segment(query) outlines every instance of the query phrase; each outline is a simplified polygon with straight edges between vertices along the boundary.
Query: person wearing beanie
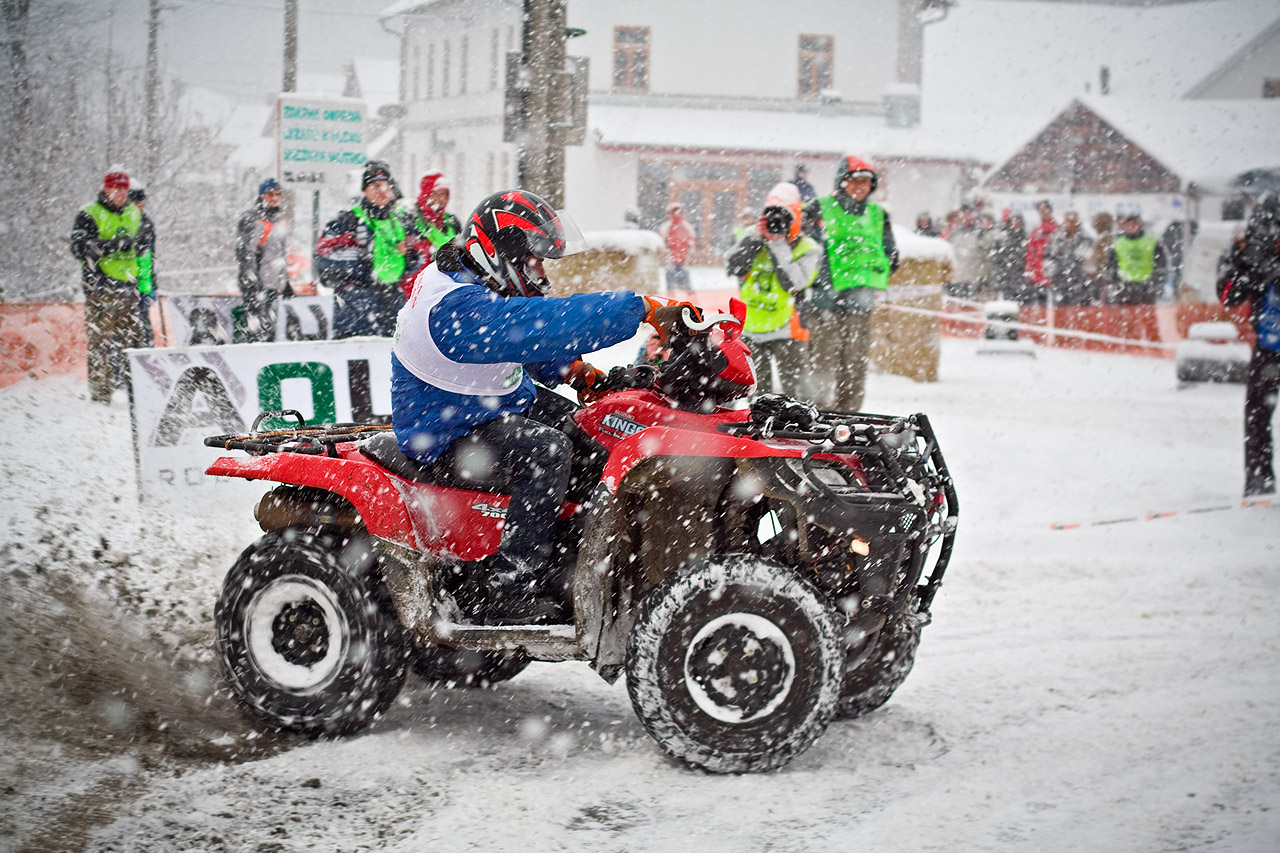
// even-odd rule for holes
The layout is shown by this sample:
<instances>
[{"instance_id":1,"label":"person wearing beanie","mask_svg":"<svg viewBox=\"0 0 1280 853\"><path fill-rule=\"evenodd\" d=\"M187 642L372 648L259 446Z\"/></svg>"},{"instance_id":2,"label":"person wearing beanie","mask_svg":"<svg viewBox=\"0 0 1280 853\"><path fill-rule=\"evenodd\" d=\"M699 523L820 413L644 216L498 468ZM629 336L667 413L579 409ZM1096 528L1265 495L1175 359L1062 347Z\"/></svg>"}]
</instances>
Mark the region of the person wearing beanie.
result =
<instances>
[{"instance_id":1,"label":"person wearing beanie","mask_svg":"<svg viewBox=\"0 0 1280 853\"><path fill-rule=\"evenodd\" d=\"M88 381L91 400L110 404L113 389L127 387L127 371L121 350L137 345L141 333L137 291L139 276L139 250L147 248L142 239L143 214L129 199L129 176L121 170L106 173L98 198L80 210L75 218L70 237L71 252L80 264L85 298L85 318L88 349Z\"/></svg>"},{"instance_id":2,"label":"person wearing beanie","mask_svg":"<svg viewBox=\"0 0 1280 853\"><path fill-rule=\"evenodd\" d=\"M402 286L407 296L410 292L417 273L431 263L435 253L440 247L454 238L462 231L458 217L446 211L450 198L450 185L446 176L437 170L426 174L421 178L420 189L416 202L416 208L408 213L413 226L410 232L410 245L418 252L418 266L402 279Z\"/></svg>"},{"instance_id":3,"label":"person wearing beanie","mask_svg":"<svg viewBox=\"0 0 1280 853\"><path fill-rule=\"evenodd\" d=\"M400 283L407 272L418 268L418 251L410 244L408 235L414 224L395 206L398 195L388 164L372 159L365 166L361 179L362 199L326 224L315 250L316 267L322 283L334 289L334 337L389 336L393 333L397 315L406 298Z\"/></svg>"},{"instance_id":4,"label":"person wearing beanie","mask_svg":"<svg viewBox=\"0 0 1280 853\"><path fill-rule=\"evenodd\" d=\"M287 255L283 223L279 223L281 194L280 184L272 177L264 180L258 185L258 195L253 207L240 216L237 227L235 254L239 272L238 279L244 310L243 342L275 341L279 298L292 295L287 275Z\"/></svg>"},{"instance_id":5,"label":"person wearing beanie","mask_svg":"<svg viewBox=\"0 0 1280 853\"><path fill-rule=\"evenodd\" d=\"M841 159L833 194L817 198L808 209L813 220L820 223L824 249L815 283L806 293L807 308L803 315L810 332L809 362L812 399L822 407L842 411L861 411L871 342L871 313L879 295L885 292L890 275L898 267L898 253L887 211L869 198L878 185L878 174L870 163L852 154Z\"/></svg>"}]
</instances>

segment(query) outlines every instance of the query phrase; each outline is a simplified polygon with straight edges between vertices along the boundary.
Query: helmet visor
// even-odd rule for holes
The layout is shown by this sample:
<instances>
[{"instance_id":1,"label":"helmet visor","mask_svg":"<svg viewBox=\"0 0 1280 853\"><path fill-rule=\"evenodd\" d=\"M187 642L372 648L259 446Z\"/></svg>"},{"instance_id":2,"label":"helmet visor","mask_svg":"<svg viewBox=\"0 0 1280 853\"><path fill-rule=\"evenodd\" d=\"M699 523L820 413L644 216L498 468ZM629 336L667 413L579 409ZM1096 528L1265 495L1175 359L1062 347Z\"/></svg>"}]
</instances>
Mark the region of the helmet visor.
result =
<instances>
[{"instance_id":1,"label":"helmet visor","mask_svg":"<svg viewBox=\"0 0 1280 853\"><path fill-rule=\"evenodd\" d=\"M556 259L583 251L588 247L582 232L568 212L562 210L555 212L555 219L559 226L561 241L554 241L544 233L531 231L526 233L529 240L531 253L539 257Z\"/></svg>"}]
</instances>

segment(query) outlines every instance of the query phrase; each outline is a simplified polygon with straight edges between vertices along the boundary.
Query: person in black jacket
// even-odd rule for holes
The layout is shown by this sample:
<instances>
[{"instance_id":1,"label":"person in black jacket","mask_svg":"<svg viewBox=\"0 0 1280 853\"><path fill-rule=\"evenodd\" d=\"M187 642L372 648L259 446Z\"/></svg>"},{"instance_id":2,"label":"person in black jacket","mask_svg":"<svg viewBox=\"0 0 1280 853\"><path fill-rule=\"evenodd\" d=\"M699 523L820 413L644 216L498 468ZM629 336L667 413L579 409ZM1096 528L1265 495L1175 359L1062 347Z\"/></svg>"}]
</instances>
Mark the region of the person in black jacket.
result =
<instances>
[{"instance_id":1,"label":"person in black jacket","mask_svg":"<svg viewBox=\"0 0 1280 853\"><path fill-rule=\"evenodd\" d=\"M1226 307L1249 304L1249 319L1257 334L1247 374L1245 408L1245 497L1273 494L1276 490L1271 423L1280 390L1280 201L1274 193L1265 193L1254 206L1243 238L1235 243L1220 261L1217 285L1219 298Z\"/></svg>"},{"instance_id":2,"label":"person in black jacket","mask_svg":"<svg viewBox=\"0 0 1280 853\"><path fill-rule=\"evenodd\" d=\"M409 244L408 235L414 224L398 212L396 201L399 196L387 164L381 161L368 161L362 176L362 199L327 224L316 248L317 268L323 282L334 287L334 338L358 336L389 336L394 332L397 315L406 300L399 283L406 271L418 267L418 252Z\"/></svg>"},{"instance_id":3,"label":"person in black jacket","mask_svg":"<svg viewBox=\"0 0 1280 853\"><path fill-rule=\"evenodd\" d=\"M267 178L258 186L258 198L253 208L243 214L238 223L235 253L239 270L238 281L244 304L244 342L271 341L275 339L276 321L279 297L292 295L287 274L287 255L284 235L279 223L281 189L275 178Z\"/></svg>"}]
</instances>

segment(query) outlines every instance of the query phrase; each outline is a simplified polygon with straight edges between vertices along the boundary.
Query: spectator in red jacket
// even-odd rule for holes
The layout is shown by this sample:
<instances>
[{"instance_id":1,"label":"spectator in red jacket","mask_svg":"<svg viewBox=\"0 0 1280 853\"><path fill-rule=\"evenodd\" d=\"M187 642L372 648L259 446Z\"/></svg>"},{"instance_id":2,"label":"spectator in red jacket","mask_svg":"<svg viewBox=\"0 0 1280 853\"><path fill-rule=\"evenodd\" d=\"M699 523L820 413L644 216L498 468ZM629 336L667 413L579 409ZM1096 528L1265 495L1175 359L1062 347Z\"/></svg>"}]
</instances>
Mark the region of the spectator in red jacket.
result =
<instances>
[{"instance_id":1,"label":"spectator in red jacket","mask_svg":"<svg viewBox=\"0 0 1280 853\"><path fill-rule=\"evenodd\" d=\"M1043 305L1053 281L1044 268L1044 257L1051 237L1059 226L1053 217L1052 207L1049 201L1045 200L1036 205L1041 222L1029 235L1027 245L1026 269L1027 277L1036 301Z\"/></svg>"},{"instance_id":2,"label":"spectator in red jacket","mask_svg":"<svg viewBox=\"0 0 1280 853\"><path fill-rule=\"evenodd\" d=\"M696 233L684 216L682 205L673 202L668 209L668 220L660 227L658 232L663 239L666 249L665 265L666 269L666 287L668 291L678 288L690 289L689 275L685 267L689 256L697 241Z\"/></svg>"}]
</instances>

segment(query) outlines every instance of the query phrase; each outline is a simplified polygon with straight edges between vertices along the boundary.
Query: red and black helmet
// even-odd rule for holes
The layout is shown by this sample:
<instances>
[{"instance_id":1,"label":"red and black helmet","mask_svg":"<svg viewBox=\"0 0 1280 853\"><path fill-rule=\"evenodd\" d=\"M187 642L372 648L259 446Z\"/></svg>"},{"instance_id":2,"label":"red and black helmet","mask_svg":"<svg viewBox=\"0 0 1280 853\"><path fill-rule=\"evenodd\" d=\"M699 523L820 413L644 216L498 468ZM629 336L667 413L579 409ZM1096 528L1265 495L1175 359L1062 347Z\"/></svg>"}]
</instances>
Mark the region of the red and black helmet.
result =
<instances>
[{"instance_id":1,"label":"red and black helmet","mask_svg":"<svg viewBox=\"0 0 1280 853\"><path fill-rule=\"evenodd\" d=\"M868 161L855 155L846 155L840 162L835 185L838 190L846 179L852 178L865 177L871 179L871 191L874 192L878 185L878 174L874 166Z\"/></svg>"},{"instance_id":2,"label":"red and black helmet","mask_svg":"<svg viewBox=\"0 0 1280 853\"><path fill-rule=\"evenodd\" d=\"M586 246L579 229L567 214L555 210L540 197L524 190L513 189L499 192L486 197L471 214L463 235L465 249L506 296L539 296L544 294L549 283L545 278L535 278L525 266L529 256L554 259L583 250Z\"/></svg>"}]
</instances>

